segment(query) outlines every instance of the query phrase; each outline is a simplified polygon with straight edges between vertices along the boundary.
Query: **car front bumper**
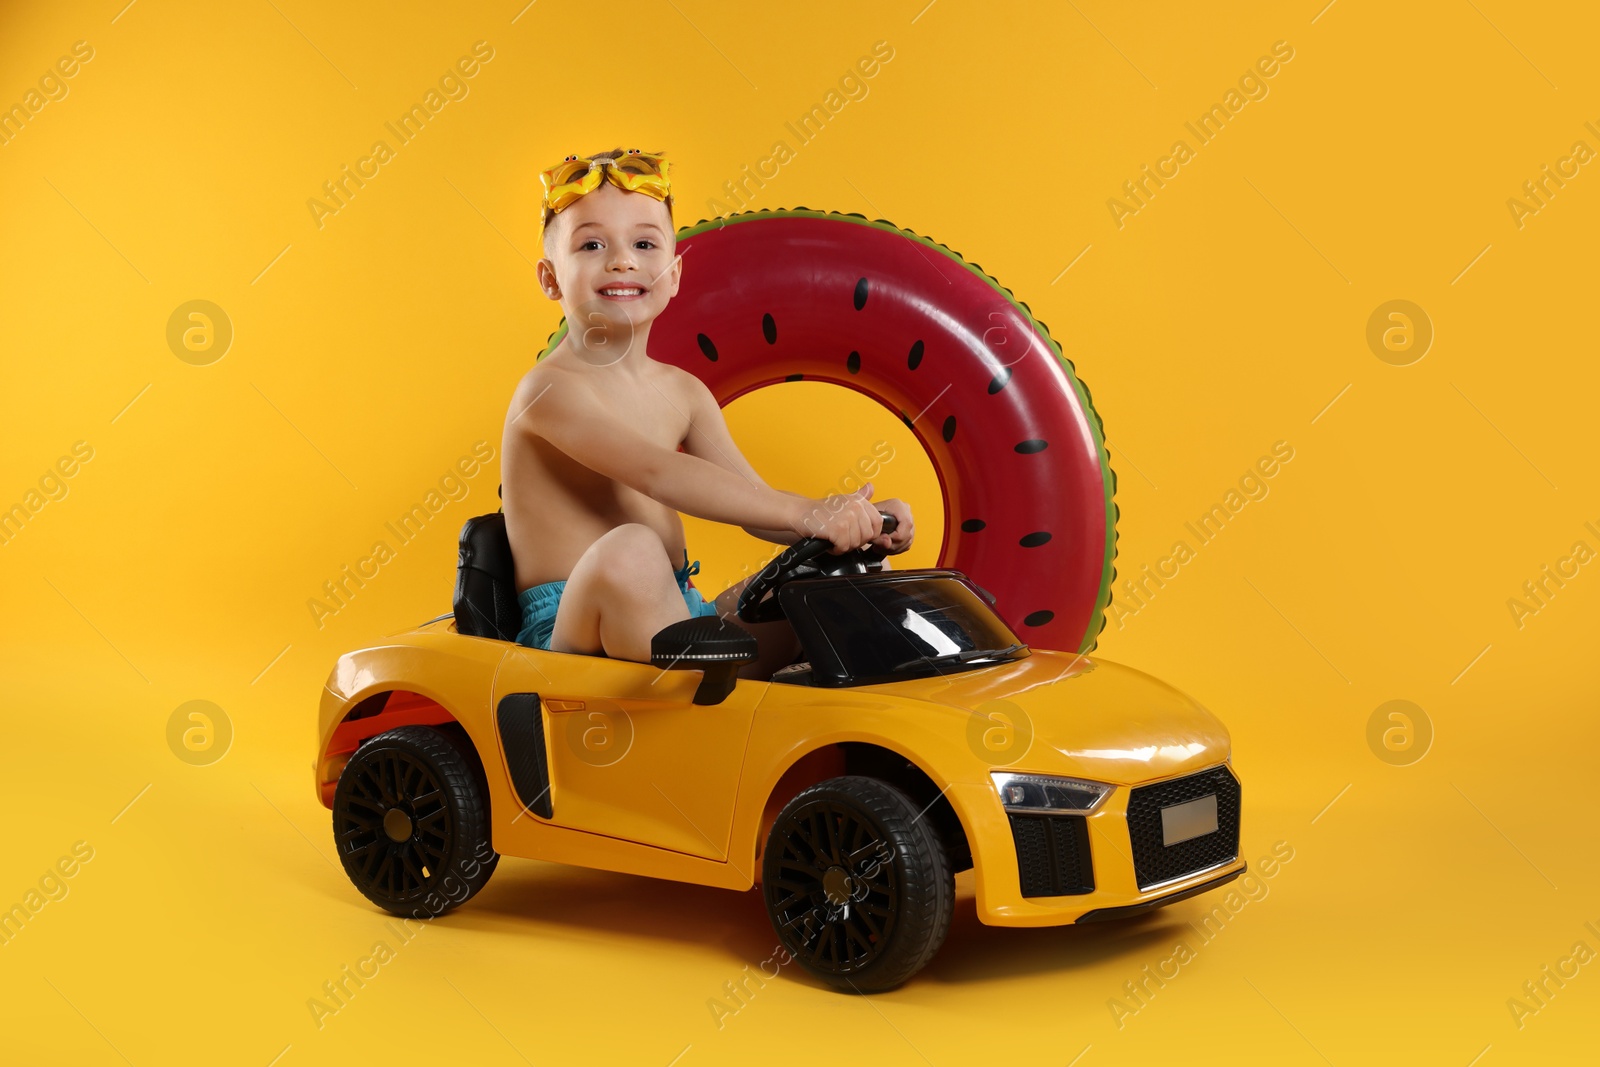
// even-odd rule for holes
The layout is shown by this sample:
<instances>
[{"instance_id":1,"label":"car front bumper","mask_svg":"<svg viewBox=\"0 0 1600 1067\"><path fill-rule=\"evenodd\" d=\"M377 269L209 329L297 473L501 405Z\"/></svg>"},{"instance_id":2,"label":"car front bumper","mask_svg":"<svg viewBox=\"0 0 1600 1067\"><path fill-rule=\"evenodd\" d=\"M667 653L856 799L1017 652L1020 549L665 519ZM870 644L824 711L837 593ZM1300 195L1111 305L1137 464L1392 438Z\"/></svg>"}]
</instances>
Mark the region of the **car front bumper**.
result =
<instances>
[{"instance_id":1,"label":"car front bumper","mask_svg":"<svg viewBox=\"0 0 1600 1067\"><path fill-rule=\"evenodd\" d=\"M1047 926L1108 919L1141 913L1216 888L1236 878L1247 868L1239 849L1240 795L1238 780L1226 763L1131 787L1119 786L1094 814L1087 816L1018 816L1005 813L990 783L968 783L955 787L973 849L978 916L983 923L1004 926ZM1166 846L1161 831L1161 808L1216 795L1219 828L1202 837Z\"/></svg>"}]
</instances>

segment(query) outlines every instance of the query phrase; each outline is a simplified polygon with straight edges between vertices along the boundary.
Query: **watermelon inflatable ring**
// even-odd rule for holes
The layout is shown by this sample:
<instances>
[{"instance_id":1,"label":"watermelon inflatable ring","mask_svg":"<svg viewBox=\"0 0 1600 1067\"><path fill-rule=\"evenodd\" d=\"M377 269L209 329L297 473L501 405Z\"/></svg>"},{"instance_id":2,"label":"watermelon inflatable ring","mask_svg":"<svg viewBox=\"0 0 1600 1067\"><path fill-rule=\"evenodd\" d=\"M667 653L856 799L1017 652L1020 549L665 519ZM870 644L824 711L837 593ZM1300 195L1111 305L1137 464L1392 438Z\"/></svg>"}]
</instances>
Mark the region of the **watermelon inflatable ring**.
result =
<instances>
[{"instance_id":1,"label":"watermelon inflatable ring","mask_svg":"<svg viewBox=\"0 0 1600 1067\"><path fill-rule=\"evenodd\" d=\"M994 279L944 246L878 219L798 208L746 213L696 223L678 233L678 252L692 257L678 294L652 326L651 357L689 370L704 381L721 405L767 384L800 380L831 382L867 394L898 414L925 447L941 483L947 529L937 565L962 571L996 596L995 610L1023 640L1042 648L1088 652L1102 629L1114 574L1115 530L1114 478L1090 395L1043 325ZM550 352L566 330L563 323L544 350Z\"/></svg>"}]
</instances>

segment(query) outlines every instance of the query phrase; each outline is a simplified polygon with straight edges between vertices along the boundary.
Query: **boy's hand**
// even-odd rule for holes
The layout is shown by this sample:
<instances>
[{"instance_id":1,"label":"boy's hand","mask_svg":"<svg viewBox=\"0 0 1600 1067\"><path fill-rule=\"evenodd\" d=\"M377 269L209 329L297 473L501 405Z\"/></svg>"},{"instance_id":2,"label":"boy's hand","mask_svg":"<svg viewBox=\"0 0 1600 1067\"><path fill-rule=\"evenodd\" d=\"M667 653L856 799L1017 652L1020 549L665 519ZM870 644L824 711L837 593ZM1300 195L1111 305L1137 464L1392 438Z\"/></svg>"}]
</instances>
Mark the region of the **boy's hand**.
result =
<instances>
[{"instance_id":1,"label":"boy's hand","mask_svg":"<svg viewBox=\"0 0 1600 1067\"><path fill-rule=\"evenodd\" d=\"M876 511L893 515L898 522L893 533L880 535L874 538L872 543L889 554L897 554L905 551L911 544L914 534L914 526L910 506L896 497L872 505Z\"/></svg>"},{"instance_id":2,"label":"boy's hand","mask_svg":"<svg viewBox=\"0 0 1600 1067\"><path fill-rule=\"evenodd\" d=\"M791 526L792 530L801 537L813 537L833 542L831 554L839 555L862 547L881 535L882 521L876 506L869 503L874 488L869 482L859 491L846 495L831 494L826 498L802 502L804 509Z\"/></svg>"}]
</instances>

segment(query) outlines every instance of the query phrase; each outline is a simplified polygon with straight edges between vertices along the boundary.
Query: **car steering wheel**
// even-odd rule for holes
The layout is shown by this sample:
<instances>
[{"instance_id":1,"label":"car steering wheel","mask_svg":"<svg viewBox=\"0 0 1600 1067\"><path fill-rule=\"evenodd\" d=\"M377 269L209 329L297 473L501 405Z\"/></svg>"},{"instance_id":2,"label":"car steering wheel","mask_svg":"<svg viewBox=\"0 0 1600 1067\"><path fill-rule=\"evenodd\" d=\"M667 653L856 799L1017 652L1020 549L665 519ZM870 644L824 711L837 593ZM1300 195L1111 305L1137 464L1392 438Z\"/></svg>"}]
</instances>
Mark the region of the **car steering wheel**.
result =
<instances>
[{"instance_id":1,"label":"car steering wheel","mask_svg":"<svg viewBox=\"0 0 1600 1067\"><path fill-rule=\"evenodd\" d=\"M746 622L769 622L785 617L776 595L778 589L807 570L823 571L824 567L813 562L830 551L833 542L820 538L807 538L796 542L766 565L746 586L739 599L736 609L737 617ZM888 553L874 544L839 554L825 567L832 571L866 570L883 559ZM897 528L897 519L891 514L880 512L883 534L891 533Z\"/></svg>"}]
</instances>

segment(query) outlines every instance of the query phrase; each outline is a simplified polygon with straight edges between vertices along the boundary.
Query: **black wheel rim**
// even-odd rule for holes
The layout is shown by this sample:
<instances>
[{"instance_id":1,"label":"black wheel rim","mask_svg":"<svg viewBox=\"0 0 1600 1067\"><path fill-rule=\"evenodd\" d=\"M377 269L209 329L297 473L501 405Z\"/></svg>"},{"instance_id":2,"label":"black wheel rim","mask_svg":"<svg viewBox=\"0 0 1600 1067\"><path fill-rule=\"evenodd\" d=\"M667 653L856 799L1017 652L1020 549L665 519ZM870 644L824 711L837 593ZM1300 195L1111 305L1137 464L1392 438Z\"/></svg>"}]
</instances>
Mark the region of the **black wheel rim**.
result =
<instances>
[{"instance_id":1,"label":"black wheel rim","mask_svg":"<svg viewBox=\"0 0 1600 1067\"><path fill-rule=\"evenodd\" d=\"M428 763L411 753L395 747L355 755L346 771L349 787L341 789L336 811L335 840L342 861L353 882L369 894L401 901L418 894L443 874L454 844L455 822L436 772Z\"/></svg>"},{"instance_id":2,"label":"black wheel rim","mask_svg":"<svg viewBox=\"0 0 1600 1067\"><path fill-rule=\"evenodd\" d=\"M863 970L883 954L893 935L900 896L892 849L880 830L849 804L820 800L783 817L773 829L773 877L764 879L764 892L773 922L790 953L817 972L845 976Z\"/></svg>"}]
</instances>

